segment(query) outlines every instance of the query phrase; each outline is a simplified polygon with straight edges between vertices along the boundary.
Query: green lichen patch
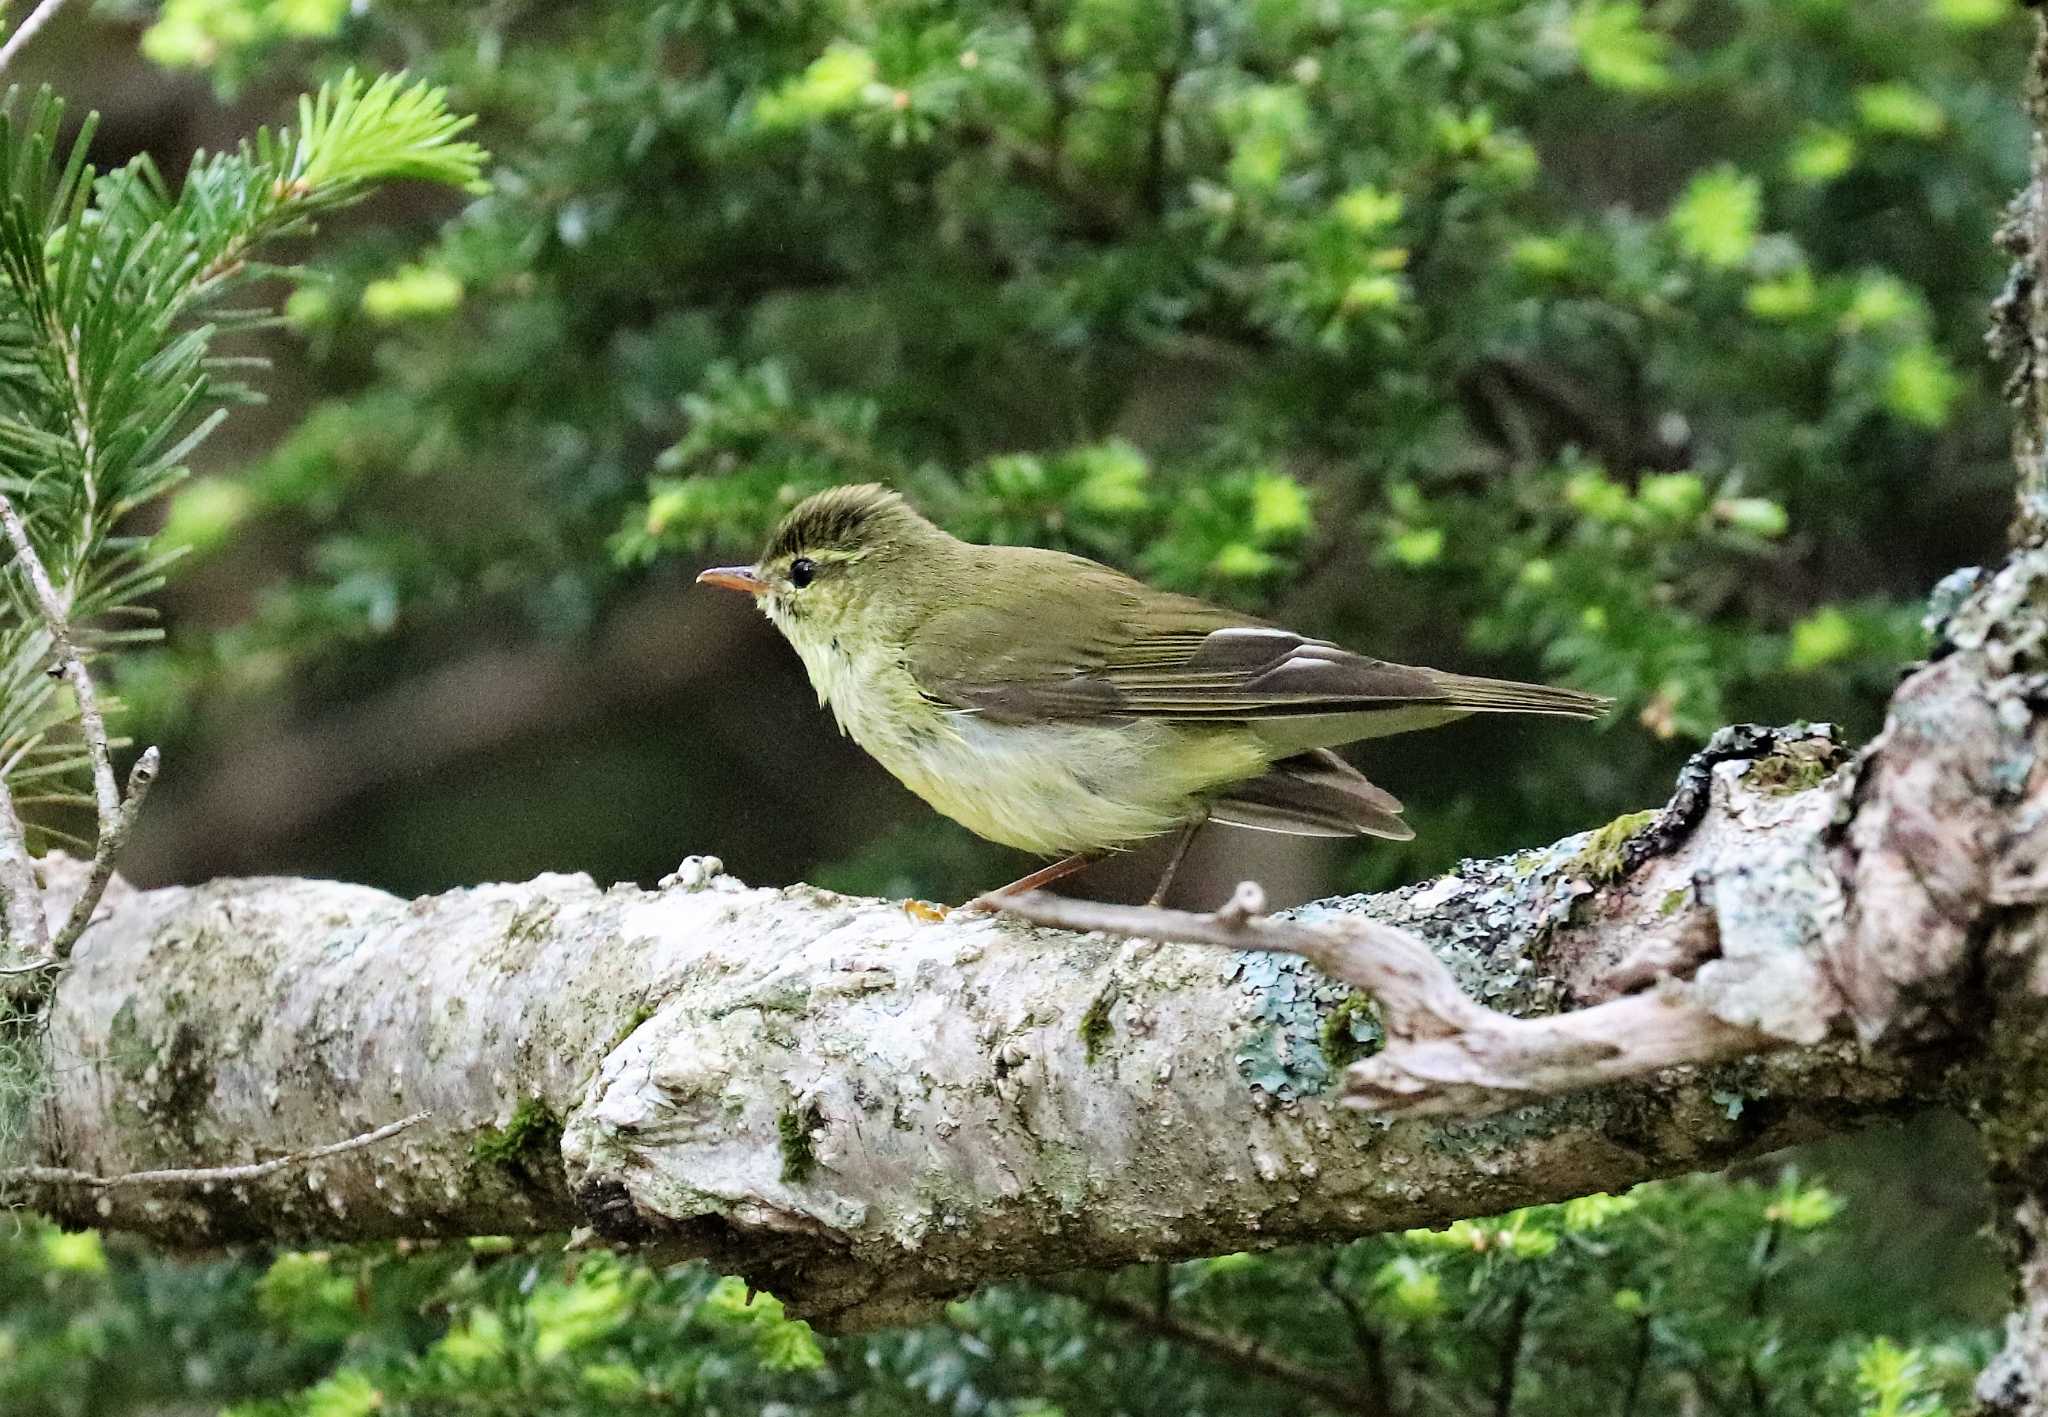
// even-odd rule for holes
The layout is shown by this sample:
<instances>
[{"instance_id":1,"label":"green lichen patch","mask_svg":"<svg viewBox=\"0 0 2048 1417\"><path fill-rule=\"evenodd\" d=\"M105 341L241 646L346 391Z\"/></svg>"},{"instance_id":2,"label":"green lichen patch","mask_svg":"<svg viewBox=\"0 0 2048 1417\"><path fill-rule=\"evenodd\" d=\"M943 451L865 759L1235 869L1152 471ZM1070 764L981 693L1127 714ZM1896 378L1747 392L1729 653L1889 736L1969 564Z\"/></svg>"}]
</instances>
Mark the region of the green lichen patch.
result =
<instances>
[{"instance_id":1,"label":"green lichen patch","mask_svg":"<svg viewBox=\"0 0 2048 1417\"><path fill-rule=\"evenodd\" d=\"M504 1127L486 1126L471 1145L471 1158L476 1167L503 1171L523 1186L536 1186L559 1168L563 1127L560 1119L541 1099L530 1097L521 1100Z\"/></svg>"},{"instance_id":2,"label":"green lichen patch","mask_svg":"<svg viewBox=\"0 0 2048 1417\"><path fill-rule=\"evenodd\" d=\"M1087 1062L1092 1065L1115 1036L1110 1014L1116 1000L1112 991L1106 989L1091 1002L1081 1018L1078 1033L1084 1044Z\"/></svg>"},{"instance_id":3,"label":"green lichen patch","mask_svg":"<svg viewBox=\"0 0 2048 1417\"><path fill-rule=\"evenodd\" d=\"M544 938L560 907L552 900L542 899L518 911L506 926L505 937L508 942L533 942Z\"/></svg>"},{"instance_id":4,"label":"green lichen patch","mask_svg":"<svg viewBox=\"0 0 2048 1417\"><path fill-rule=\"evenodd\" d=\"M652 1003L643 1001L630 1013L613 1039L610 1046L615 1049L624 1043L637 1029L654 1015L656 1008Z\"/></svg>"},{"instance_id":5,"label":"green lichen patch","mask_svg":"<svg viewBox=\"0 0 2048 1417\"><path fill-rule=\"evenodd\" d=\"M1790 795L1818 786L1833 774L1834 745L1818 740L1788 744L1783 750L1753 763L1745 775L1745 781L1754 788L1772 796Z\"/></svg>"},{"instance_id":6,"label":"green lichen patch","mask_svg":"<svg viewBox=\"0 0 2048 1417\"><path fill-rule=\"evenodd\" d=\"M780 1178L784 1184L802 1184L818 1166L812 1132L822 1124L823 1117L814 1103L800 1106L793 1105L782 1110L777 1117L777 1132L782 1163Z\"/></svg>"},{"instance_id":7,"label":"green lichen patch","mask_svg":"<svg viewBox=\"0 0 2048 1417\"><path fill-rule=\"evenodd\" d=\"M1646 810L1619 817L1593 832L1566 868L1566 874L1578 876L1598 885L1619 879L1628 866L1626 848L1629 841L1654 822L1658 814L1655 810Z\"/></svg>"},{"instance_id":8,"label":"green lichen patch","mask_svg":"<svg viewBox=\"0 0 2048 1417\"><path fill-rule=\"evenodd\" d=\"M1341 1069L1356 1061L1378 1054L1386 1043L1377 1003L1365 994L1351 994L1339 1002L1325 1018L1321 1033L1322 1051L1333 1069Z\"/></svg>"}]
</instances>

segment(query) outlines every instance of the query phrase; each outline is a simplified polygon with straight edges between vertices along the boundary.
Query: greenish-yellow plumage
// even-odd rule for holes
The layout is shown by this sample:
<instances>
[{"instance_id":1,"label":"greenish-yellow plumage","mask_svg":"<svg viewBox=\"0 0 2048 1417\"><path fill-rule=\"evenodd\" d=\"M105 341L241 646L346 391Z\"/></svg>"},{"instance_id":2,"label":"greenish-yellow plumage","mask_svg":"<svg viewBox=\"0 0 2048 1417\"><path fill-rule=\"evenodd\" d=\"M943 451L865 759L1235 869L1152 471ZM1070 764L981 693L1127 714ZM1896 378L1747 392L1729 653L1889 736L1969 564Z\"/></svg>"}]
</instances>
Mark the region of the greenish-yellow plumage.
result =
<instances>
[{"instance_id":1,"label":"greenish-yellow plumage","mask_svg":"<svg viewBox=\"0 0 2048 1417\"><path fill-rule=\"evenodd\" d=\"M750 591L801 656L813 685L849 735L930 805L988 839L1042 854L1098 855L1204 820L1303 834L1409 838L1399 803L1327 750L1347 742L1442 724L1479 710L1597 717L1606 701L1574 691L1470 677L1376 661L1192 598L1159 591L1100 564L1058 551L969 544L932 525L892 491L863 485L819 493L791 511L755 565L705 571L704 582Z\"/></svg>"}]
</instances>

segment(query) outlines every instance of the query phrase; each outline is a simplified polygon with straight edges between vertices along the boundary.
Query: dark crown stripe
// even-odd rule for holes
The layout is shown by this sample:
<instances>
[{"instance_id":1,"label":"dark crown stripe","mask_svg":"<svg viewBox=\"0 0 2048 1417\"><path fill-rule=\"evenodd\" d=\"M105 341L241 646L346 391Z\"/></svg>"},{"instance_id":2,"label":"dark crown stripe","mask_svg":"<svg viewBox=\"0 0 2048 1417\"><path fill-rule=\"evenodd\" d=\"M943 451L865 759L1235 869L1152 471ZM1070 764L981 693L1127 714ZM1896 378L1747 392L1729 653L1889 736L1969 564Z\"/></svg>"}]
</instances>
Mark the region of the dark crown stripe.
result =
<instances>
[{"instance_id":1,"label":"dark crown stripe","mask_svg":"<svg viewBox=\"0 0 2048 1417\"><path fill-rule=\"evenodd\" d=\"M909 509L900 496L876 483L830 489L805 501L778 527L762 559L768 561L807 552L856 546L878 518L909 515Z\"/></svg>"}]
</instances>

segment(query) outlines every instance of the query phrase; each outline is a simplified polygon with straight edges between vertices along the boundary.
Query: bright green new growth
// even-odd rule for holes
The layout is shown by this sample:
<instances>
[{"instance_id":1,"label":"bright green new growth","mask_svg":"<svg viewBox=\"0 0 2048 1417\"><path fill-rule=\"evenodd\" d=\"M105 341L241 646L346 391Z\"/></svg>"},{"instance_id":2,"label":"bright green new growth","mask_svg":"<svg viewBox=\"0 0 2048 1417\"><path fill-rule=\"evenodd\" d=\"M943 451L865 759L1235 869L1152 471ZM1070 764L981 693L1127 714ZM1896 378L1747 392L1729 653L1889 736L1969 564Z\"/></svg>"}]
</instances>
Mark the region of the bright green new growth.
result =
<instances>
[{"instance_id":1,"label":"bright green new growth","mask_svg":"<svg viewBox=\"0 0 2048 1417\"><path fill-rule=\"evenodd\" d=\"M1929 1417L1961 1399L1991 1337L1918 1295L1853 1295L1847 1320L1820 1301L1853 1275L1842 1252L1889 1241L1881 1211L1788 1175L1773 1181L1684 1180L1336 1246L1242 1254L978 1293L926 1322L851 1337L815 1334L770 1295L700 1264L659 1267L640 1257L563 1251L558 1238L422 1246L406 1257L383 1245L283 1253L264 1261L179 1262L35 1225L0 1241L0 1313L13 1361L0 1367L0 1410L29 1410L50 1392L93 1391L122 1413L171 1398L244 1417L334 1417L338 1413L779 1411L793 1417L846 1415L1149 1417L1259 1410L1449 1414L1511 1410L1515 1417L1767 1411L1778 1417ZM1253 1335L1280 1375L1310 1373L1356 1392L1358 1401L1338 1408L1202 1340L1230 1333ZM81 1334L173 1315L150 1305L177 1306L161 1344L80 1342ZM1182 1335L1132 1325L1131 1311L1170 1314ZM256 1333L267 1360L257 1365L242 1350Z\"/></svg>"}]
</instances>

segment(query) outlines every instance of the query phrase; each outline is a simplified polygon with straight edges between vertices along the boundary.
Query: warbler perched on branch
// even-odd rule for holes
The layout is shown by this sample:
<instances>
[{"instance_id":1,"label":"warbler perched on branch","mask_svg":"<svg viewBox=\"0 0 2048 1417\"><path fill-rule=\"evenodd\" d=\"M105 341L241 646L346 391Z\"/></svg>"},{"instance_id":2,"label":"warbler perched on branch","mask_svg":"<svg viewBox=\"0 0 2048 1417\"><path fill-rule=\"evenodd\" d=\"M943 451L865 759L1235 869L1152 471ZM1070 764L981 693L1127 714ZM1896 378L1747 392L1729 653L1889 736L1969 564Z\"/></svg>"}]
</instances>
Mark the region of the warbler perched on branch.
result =
<instances>
[{"instance_id":1,"label":"warbler perched on branch","mask_svg":"<svg viewBox=\"0 0 2048 1417\"><path fill-rule=\"evenodd\" d=\"M1160 591L1089 559L1046 549L968 544L931 523L893 491L867 484L820 492L790 511L754 565L706 569L698 582L749 593L800 654L812 684L847 734L925 802L987 839L1060 860L1003 888L1004 893L1043 886L1106 854L1167 833L1180 833L1154 902L1161 899L1194 833L1205 821L1300 835L1412 839L1399 802L1329 750L1353 741L1448 723L1477 711L1598 717L1608 701L1582 692L1385 663L1186 596Z\"/></svg>"}]
</instances>

